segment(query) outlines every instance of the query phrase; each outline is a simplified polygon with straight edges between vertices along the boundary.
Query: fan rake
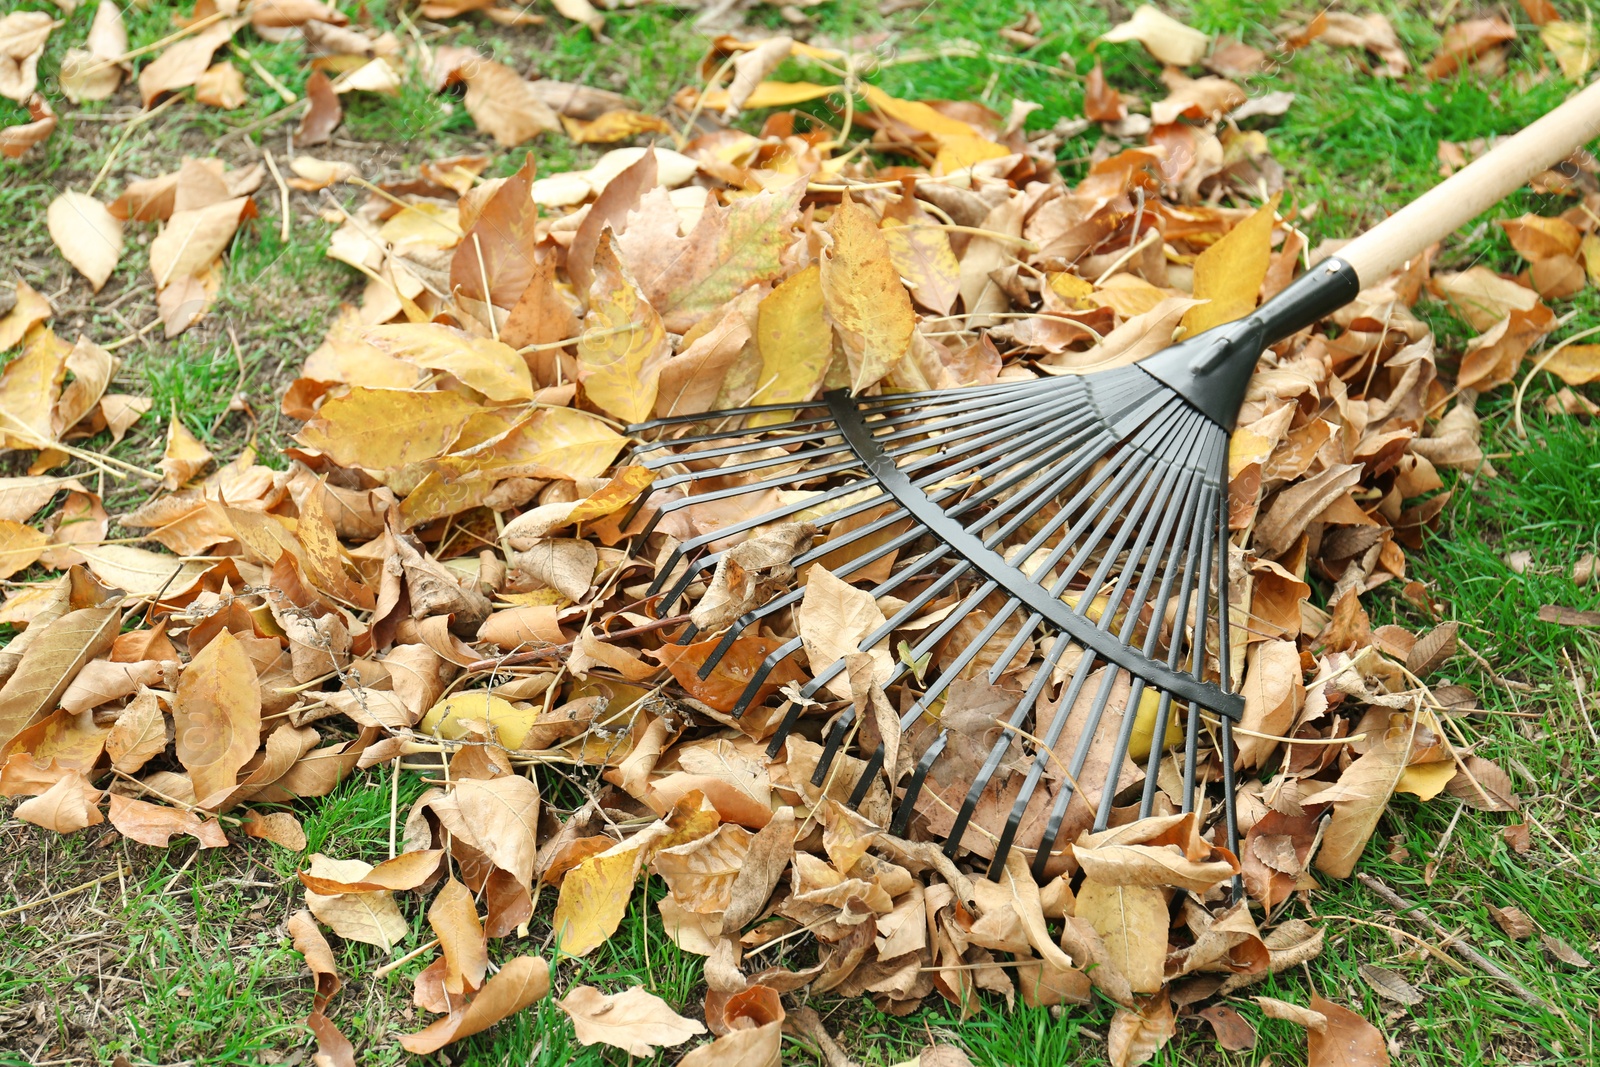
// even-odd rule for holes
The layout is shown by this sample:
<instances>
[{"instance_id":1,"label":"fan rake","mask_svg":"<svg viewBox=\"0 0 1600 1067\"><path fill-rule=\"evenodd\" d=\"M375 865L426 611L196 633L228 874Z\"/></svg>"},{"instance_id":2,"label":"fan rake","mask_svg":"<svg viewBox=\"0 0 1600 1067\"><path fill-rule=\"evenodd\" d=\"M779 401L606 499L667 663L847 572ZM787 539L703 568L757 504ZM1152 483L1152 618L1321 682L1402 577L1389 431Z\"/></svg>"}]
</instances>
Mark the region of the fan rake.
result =
<instances>
[{"instance_id":1,"label":"fan rake","mask_svg":"<svg viewBox=\"0 0 1600 1067\"><path fill-rule=\"evenodd\" d=\"M856 777L848 803L859 807L875 783L886 779L894 808L890 832L905 837L919 817L952 857L963 847L989 859L995 877L1013 848L1032 853L1036 878L1060 871L1063 851L1084 829L1105 829L1121 803L1148 817L1163 791L1182 812L1205 811L1204 781L1220 779L1225 845L1237 853L1233 731L1244 703L1230 688L1227 459L1230 432L1260 353L1354 299L1363 280L1376 281L1600 129L1600 91L1586 91L1292 283L1253 314L1165 349L1140 363L1082 375L1026 379L958 390L867 396L831 392L816 400L659 419L635 427L635 462L656 471L642 544L667 516L701 504L743 517L673 546L650 590L663 617L724 561L729 547L778 523L807 521L817 536L789 562L798 572L827 558L836 577L863 585L883 608L885 620L857 643L861 651L887 648L897 630L908 634L884 684L901 692L900 732L915 766L885 769L886 747L880 739ZM785 613L803 600L804 587L778 593L728 626L698 670L707 678L740 637L762 627L793 634ZM768 749L776 757L824 688L847 670L842 661L810 664L814 675L788 701ZM848 704L827 723L812 783L823 787L847 742L865 724ZM746 714L778 666L803 649L795 636L772 650L752 673L731 714ZM952 714L954 687L979 678L989 686L982 716ZM710 640L690 624L676 641ZM921 666L937 653L939 665L929 678Z\"/></svg>"}]
</instances>

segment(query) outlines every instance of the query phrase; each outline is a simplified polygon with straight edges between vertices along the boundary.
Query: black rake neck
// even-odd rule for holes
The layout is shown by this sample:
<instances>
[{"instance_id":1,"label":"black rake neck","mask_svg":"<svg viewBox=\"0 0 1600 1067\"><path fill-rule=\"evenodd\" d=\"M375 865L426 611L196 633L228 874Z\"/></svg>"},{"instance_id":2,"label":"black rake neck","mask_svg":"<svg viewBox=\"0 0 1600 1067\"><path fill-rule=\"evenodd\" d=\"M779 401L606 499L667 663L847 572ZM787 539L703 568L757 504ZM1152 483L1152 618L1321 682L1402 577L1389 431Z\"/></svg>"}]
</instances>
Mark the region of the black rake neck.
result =
<instances>
[{"instance_id":1,"label":"black rake neck","mask_svg":"<svg viewBox=\"0 0 1600 1067\"><path fill-rule=\"evenodd\" d=\"M1260 354L1267 347L1312 324L1355 299L1361 287L1355 270L1340 258L1332 257L1321 261L1248 316L1218 326L1168 348L1134 365L1171 388L1222 428L1232 431Z\"/></svg>"}]
</instances>

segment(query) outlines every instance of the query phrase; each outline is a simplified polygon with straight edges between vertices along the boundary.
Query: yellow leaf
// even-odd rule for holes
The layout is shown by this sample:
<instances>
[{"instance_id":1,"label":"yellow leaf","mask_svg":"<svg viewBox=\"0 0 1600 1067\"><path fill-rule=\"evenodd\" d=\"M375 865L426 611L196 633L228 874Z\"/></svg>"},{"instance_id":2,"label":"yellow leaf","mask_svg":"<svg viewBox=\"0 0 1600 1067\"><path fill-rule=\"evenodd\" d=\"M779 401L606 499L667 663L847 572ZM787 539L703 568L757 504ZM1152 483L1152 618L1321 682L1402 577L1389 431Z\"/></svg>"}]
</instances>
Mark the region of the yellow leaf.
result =
<instances>
[{"instance_id":1,"label":"yellow leaf","mask_svg":"<svg viewBox=\"0 0 1600 1067\"><path fill-rule=\"evenodd\" d=\"M619 261L615 242L608 232L596 251L589 310L578 347L579 375L586 396L601 409L631 424L648 418L655 404L661 370L671 353L661 319Z\"/></svg>"},{"instance_id":2,"label":"yellow leaf","mask_svg":"<svg viewBox=\"0 0 1600 1067\"><path fill-rule=\"evenodd\" d=\"M1143 44L1153 56L1165 63L1180 67L1194 65L1205 55L1210 45L1209 35L1180 23L1148 3L1138 8L1131 19L1114 27L1099 39L1108 42L1123 42L1136 40Z\"/></svg>"},{"instance_id":3,"label":"yellow leaf","mask_svg":"<svg viewBox=\"0 0 1600 1067\"><path fill-rule=\"evenodd\" d=\"M178 683L173 705L177 757L190 774L198 804L204 808L210 800L226 798L237 783L238 771L260 747L261 700L255 666L231 631L222 630L194 656Z\"/></svg>"},{"instance_id":4,"label":"yellow leaf","mask_svg":"<svg viewBox=\"0 0 1600 1067\"><path fill-rule=\"evenodd\" d=\"M1444 760L1430 763L1414 764L1407 767L1396 782L1395 791L1414 794L1424 801L1433 799L1458 772L1454 760Z\"/></svg>"},{"instance_id":5,"label":"yellow leaf","mask_svg":"<svg viewBox=\"0 0 1600 1067\"><path fill-rule=\"evenodd\" d=\"M1087 920L1104 940L1109 957L1108 965L1124 976L1135 993L1154 992L1162 988L1169 920L1165 895L1162 889L1151 886L1111 886L1085 878L1076 897L1076 915Z\"/></svg>"},{"instance_id":6,"label":"yellow leaf","mask_svg":"<svg viewBox=\"0 0 1600 1067\"><path fill-rule=\"evenodd\" d=\"M5 448L27 450L44 448L52 439L52 413L64 374L69 348L58 339L47 326L31 332L21 355L7 363L0 375L0 441ZM21 295L17 310L21 310Z\"/></svg>"},{"instance_id":7,"label":"yellow leaf","mask_svg":"<svg viewBox=\"0 0 1600 1067\"><path fill-rule=\"evenodd\" d=\"M470 416L482 409L459 393L384 390L355 387L347 395L326 400L313 420L305 425L298 437L302 444L324 451L338 464L382 470L431 459L444 452Z\"/></svg>"},{"instance_id":8,"label":"yellow leaf","mask_svg":"<svg viewBox=\"0 0 1600 1067\"><path fill-rule=\"evenodd\" d=\"M1592 233L1583 236L1580 247L1590 285L1600 286L1600 236Z\"/></svg>"},{"instance_id":9,"label":"yellow leaf","mask_svg":"<svg viewBox=\"0 0 1600 1067\"><path fill-rule=\"evenodd\" d=\"M430 369L445 371L492 401L532 400L535 394L528 366L516 350L497 340L472 336L463 331L434 322L376 326L368 331L365 338L390 355Z\"/></svg>"},{"instance_id":10,"label":"yellow leaf","mask_svg":"<svg viewBox=\"0 0 1600 1067\"><path fill-rule=\"evenodd\" d=\"M0 519L0 579L7 579L38 560L50 543L50 539L43 533L33 528L8 519Z\"/></svg>"},{"instance_id":11,"label":"yellow leaf","mask_svg":"<svg viewBox=\"0 0 1600 1067\"><path fill-rule=\"evenodd\" d=\"M409 205L387 220L377 235L400 250L410 247L418 247L445 250L454 248L462 239L459 223L459 209L455 206L426 201Z\"/></svg>"},{"instance_id":12,"label":"yellow leaf","mask_svg":"<svg viewBox=\"0 0 1600 1067\"><path fill-rule=\"evenodd\" d=\"M1600 380L1600 345L1574 345L1563 348L1542 364L1545 370L1555 374L1569 385L1584 385Z\"/></svg>"},{"instance_id":13,"label":"yellow leaf","mask_svg":"<svg viewBox=\"0 0 1600 1067\"><path fill-rule=\"evenodd\" d=\"M563 878L552 924L562 952L575 957L586 955L608 939L616 930L626 912L642 860L640 845L626 842L584 860Z\"/></svg>"},{"instance_id":14,"label":"yellow leaf","mask_svg":"<svg viewBox=\"0 0 1600 1067\"><path fill-rule=\"evenodd\" d=\"M749 400L756 404L778 404L811 399L822 382L832 357L832 331L825 314L819 265L813 264L781 283L758 304L757 345L762 361L758 389ZM757 427L785 421L788 416L783 412L752 415L748 425Z\"/></svg>"},{"instance_id":15,"label":"yellow leaf","mask_svg":"<svg viewBox=\"0 0 1600 1067\"><path fill-rule=\"evenodd\" d=\"M745 109L790 107L826 96L832 93L842 91L845 87L838 85L823 85L807 82L781 82L765 81L758 84L741 106ZM731 95L727 89L716 89L699 96L698 101L703 110L714 111L724 111L731 101ZM689 102L692 108L696 100L692 97Z\"/></svg>"},{"instance_id":16,"label":"yellow leaf","mask_svg":"<svg viewBox=\"0 0 1600 1067\"><path fill-rule=\"evenodd\" d=\"M475 691L456 694L434 705L426 714L417 727L417 733L426 736L437 736L447 739L458 739L478 728L477 724L486 724L498 743L510 749L520 749L528 731L540 714L540 707L536 704L522 710L505 700L482 691Z\"/></svg>"},{"instance_id":17,"label":"yellow leaf","mask_svg":"<svg viewBox=\"0 0 1600 1067\"><path fill-rule=\"evenodd\" d=\"M968 123L947 116L926 104L920 102L900 100L872 85L863 85L860 91L867 104L891 118L918 131L939 138L968 138L978 136L978 131Z\"/></svg>"},{"instance_id":18,"label":"yellow leaf","mask_svg":"<svg viewBox=\"0 0 1600 1067\"><path fill-rule=\"evenodd\" d=\"M1000 158L1011 154L1011 150L1005 146L981 136L970 135L955 137L940 137L936 159L936 173L951 174L971 167L986 160Z\"/></svg>"},{"instance_id":19,"label":"yellow leaf","mask_svg":"<svg viewBox=\"0 0 1600 1067\"><path fill-rule=\"evenodd\" d=\"M661 118L630 109L616 109L604 113L592 120L586 121L562 115L561 120L570 138L576 143L611 143L643 133L671 133L671 126Z\"/></svg>"},{"instance_id":20,"label":"yellow leaf","mask_svg":"<svg viewBox=\"0 0 1600 1067\"><path fill-rule=\"evenodd\" d=\"M1212 327L1241 318L1253 310L1270 261L1271 235L1280 194L1275 194L1268 202L1199 255L1194 265L1194 297L1210 302L1190 309L1181 321L1187 337Z\"/></svg>"},{"instance_id":21,"label":"yellow leaf","mask_svg":"<svg viewBox=\"0 0 1600 1067\"><path fill-rule=\"evenodd\" d=\"M885 377L907 353L915 327L915 312L872 212L846 198L835 210L827 228L833 247L823 252L820 281L825 309L838 332L849 363L852 389L858 394Z\"/></svg>"},{"instance_id":22,"label":"yellow leaf","mask_svg":"<svg viewBox=\"0 0 1600 1067\"><path fill-rule=\"evenodd\" d=\"M1540 30L1541 39L1553 54L1567 79L1575 84L1581 83L1584 77L1600 57L1600 50L1588 25L1558 20L1546 23Z\"/></svg>"}]
</instances>

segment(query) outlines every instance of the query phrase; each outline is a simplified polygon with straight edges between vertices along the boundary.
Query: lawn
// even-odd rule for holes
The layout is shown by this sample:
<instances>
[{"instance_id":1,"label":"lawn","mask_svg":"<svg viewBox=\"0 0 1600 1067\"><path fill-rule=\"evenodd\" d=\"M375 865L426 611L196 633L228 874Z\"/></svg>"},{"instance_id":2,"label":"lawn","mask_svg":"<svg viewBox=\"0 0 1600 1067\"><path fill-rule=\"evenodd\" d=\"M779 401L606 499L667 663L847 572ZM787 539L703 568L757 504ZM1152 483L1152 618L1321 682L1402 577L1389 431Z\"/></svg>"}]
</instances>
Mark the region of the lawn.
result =
<instances>
[{"instance_id":1,"label":"lawn","mask_svg":"<svg viewBox=\"0 0 1600 1067\"><path fill-rule=\"evenodd\" d=\"M1439 528L1409 563L1447 619L1459 621L1464 648L1434 680L1469 686L1482 710L1463 723L1479 752L1510 772L1524 808L1498 815L1397 797L1357 870L1378 877L1558 1010L1537 1006L1473 968L1442 962L1440 935L1413 916L1399 916L1360 880L1331 881L1282 913L1322 923L1328 940L1320 958L1248 990L1303 1004L1313 992L1357 1010L1384 1031L1397 1064L1600 1063L1600 971L1555 962L1535 938L1513 941L1494 923L1489 907L1520 907L1543 932L1600 959L1600 825L1592 816L1600 775L1596 631L1539 621L1541 604L1600 609L1600 582L1575 583L1573 565L1600 546L1600 435L1590 423L1544 407L1559 381L1537 373L1521 401L1526 438L1516 430L1511 386L1477 401L1496 475L1460 476ZM62 839L8 818L0 829L0 1063L253 1063L308 1062L310 980L282 925L300 906L300 857L255 840L222 851L156 850L90 831ZM85 187L109 160L105 192L170 169L182 155L219 155L240 167L283 145L282 101L256 72L245 70L250 102L234 113L177 104L117 142L138 101L125 91L104 104L66 105L57 134L21 163L0 163L0 225L9 253L3 266L55 300L57 333L126 339L116 390L154 398L154 409L111 454L148 466L159 459L169 410L223 459L251 439L271 458L296 427L278 413L278 397L340 303L360 294L361 278L323 255L332 227L317 217L323 198L297 193L287 241L270 182L259 196L262 217L234 238L220 301L207 322L170 343L142 329L155 315L144 256L128 254L98 298L58 257L44 226L45 205L60 190ZM1251 96L1287 89L1296 99L1266 135L1286 173L1286 206L1320 205L1306 227L1313 241L1353 235L1438 181L1438 145L1516 131L1568 94L1519 6L1502 11L1520 30L1505 73L1489 78L1383 80L1361 69L1357 52L1314 46L1284 55L1273 30L1305 9L1280 0L1195 0L1164 7L1206 33L1235 36L1283 60L1245 85ZM804 36L877 54L869 80L901 98L979 100L1005 114L1014 98L1038 103L1027 126L1045 129L1083 113L1083 76L1099 58L1113 86L1158 99L1160 66L1137 45L1094 43L1126 10L1101 4L1038 4L1040 43L1025 49L1002 34L1026 9L989 0L898 7L834 0L805 8ZM476 46L526 72L623 91L645 112L664 112L675 90L693 84L706 41L691 12L651 5L609 12L604 40L541 6L545 26L506 29L473 14L451 20L436 42ZM1103 1063L1110 1008L1009 1010L993 999L977 1017L960 1022L939 1003L905 1019L879 1014L870 1003L818 997L813 1004L855 1061L876 1066L909 1060L932 1036L961 1044L978 1064ZM411 87L393 99L370 97L351 107L326 156L361 162L368 178L410 176L422 161L485 148L459 101ZM700 959L682 953L662 932L654 882L637 896L620 932L591 958L560 963L558 988L583 980L609 989L639 981L689 1015L703 996ZM372 1065L408 1062L391 1036L421 1026L409 994L423 958L374 978L385 957L371 946L344 944L335 1020ZM387 853L394 796L402 809L425 785L384 767L358 776L302 811L310 851L371 859ZM579 1046L565 1017L549 1002L448 1050L447 1064L587 1064L632 1062L623 1053ZM1303 1063L1305 1032L1259 1013L1246 998L1238 1006L1261 1033L1253 1053L1225 1053L1199 1019L1186 1017L1158 1064ZM1522 191L1444 245L1441 262L1514 271L1523 266L1493 218L1559 211L1567 202ZM1429 3L1343 2L1340 7L1388 14L1413 61L1432 55L1443 31ZM251 57L295 94L307 75L299 42L260 42L243 32ZM1425 298L1416 309L1436 332L1447 374L1470 332L1442 303ZM1424 630L1434 622L1389 586L1367 597L1372 619ZM551 137L533 147L543 174L584 166L603 150ZM164 37L176 4L155 0L126 12L132 47ZM1593 286L1552 306L1569 320L1550 342L1600 322L1600 295ZM54 34L39 71L46 83L94 15L85 4ZM1424 994L1413 1006L1385 999L1359 970L1370 963L1397 972ZM1092 127L1065 140L1058 154L1069 182L1081 178L1098 134ZM775 5L746 11L744 37L790 29ZM415 947L430 938L422 901L403 902ZM532 924L530 951L539 951L554 900L547 894ZM1527 822L1533 847L1518 854L1501 831ZM376 23L404 29L398 7L366 4ZM18 906L96 879L92 889L23 911ZM792 1040L784 1058L821 1063L810 1046ZM489 173L513 172L522 153L500 152ZM21 120L22 110L0 100L0 125ZM797 940L773 955L803 961L807 949ZM107 497L112 512L138 499Z\"/></svg>"}]
</instances>

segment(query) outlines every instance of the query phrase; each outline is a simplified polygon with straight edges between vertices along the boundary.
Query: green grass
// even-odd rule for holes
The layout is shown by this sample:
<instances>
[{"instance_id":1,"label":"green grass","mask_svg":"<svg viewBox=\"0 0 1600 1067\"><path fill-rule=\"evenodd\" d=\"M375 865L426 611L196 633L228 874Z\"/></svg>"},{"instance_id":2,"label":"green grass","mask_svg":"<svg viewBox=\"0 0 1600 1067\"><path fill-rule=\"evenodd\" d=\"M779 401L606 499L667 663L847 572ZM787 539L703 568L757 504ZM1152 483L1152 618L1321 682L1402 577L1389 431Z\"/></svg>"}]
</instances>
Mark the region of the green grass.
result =
<instances>
[{"instance_id":1,"label":"green grass","mask_svg":"<svg viewBox=\"0 0 1600 1067\"><path fill-rule=\"evenodd\" d=\"M1499 761L1527 802L1521 815L1463 813L1448 836L1456 801L1395 801L1359 869L1379 876L1567 1013L1567 1021L1532 1008L1477 974L1460 975L1385 930L1333 918L1346 915L1436 939L1412 919L1396 918L1357 881L1331 882L1311 898L1329 936L1320 960L1247 990L1303 1003L1313 991L1361 1012L1389 1035L1403 1064L1594 1063L1600 971L1573 972L1544 958L1537 941L1511 942L1492 924L1486 906L1520 906L1545 931L1594 957L1600 933L1600 833L1590 815L1600 762L1567 675L1564 652L1593 678L1594 638L1536 620L1539 604L1600 607L1600 586L1575 587L1570 565L1600 545L1600 440L1592 427L1540 408L1555 383L1540 374L1525 403L1529 440L1513 435L1508 388L1478 402L1499 478L1460 478L1437 535L1409 563L1508 687L1460 654L1440 673L1475 690L1488 713L1463 723L1482 755ZM99 1062L125 1050L138 1062L268 1063L307 1047L308 979L281 926L301 902L291 876L304 859L253 840L221 854L118 843L98 850L92 833L61 840L11 822L5 825L6 907L131 864L125 901L116 881L8 923L0 947L0 1038L0 1063L23 1063L39 1043L80 1038L84 1014L98 996L113 1015L90 1026ZM1287 115L1261 125L1286 172L1287 205L1319 207L1306 227L1314 240L1352 235L1437 181L1436 144L1516 130L1570 91L1559 78L1534 79L1546 56L1517 4L1508 6L1521 34L1506 78L1382 81L1360 71L1357 53L1311 45L1247 88L1298 94ZM297 195L290 241L282 241L270 182L230 250L223 292L208 321L170 344L155 333L127 346L115 389L152 396L156 407L116 454L143 463L158 455L171 409L225 459L253 435L270 458L292 429L276 418L277 390L321 337L329 311L360 292L360 278L322 256L329 227L312 217L322 201ZM887 18L855 0L808 7L814 41L878 50L873 82L904 98L976 99L1005 114L1014 98L1042 104L1026 124L1040 130L1081 113L1083 73L1099 60L1118 89L1159 100L1159 66L1136 45L1094 45L1112 20L1099 5L1048 5L1042 44L1025 51L997 34L1022 16L1021 5L990 0L908 9ZM30 283L83 305L56 325L103 339L130 335L154 316L153 293L139 294L109 313L98 308L149 278L145 251L153 226L133 226L120 268L97 301L61 267L42 225L45 204L62 188L85 189L112 151L118 125L89 121L129 102L127 92L104 104L66 105L58 134L20 163L0 163L0 225ZM659 110L694 74L705 40L681 11L649 6L610 12L602 41L554 16L546 28L504 30L475 15L452 20L448 43L481 47L521 71L623 91L645 110ZM1103 1063L1110 1009L1005 1011L995 1000L963 1023L938 999L907 1020L822 997L816 1005L860 1063L882 1066L912 1057L930 1035L962 1043L979 1064ZM376 161L384 178L411 173L421 159L484 149L459 98L408 85L395 98L347 95L342 141L313 153ZM648 881L616 936L587 960L559 964L558 990L584 980L612 991L641 981L690 1015L699 1009L700 965L665 938ZM206 155L227 132L268 119L283 102L236 56L252 100L231 114L180 102L127 139L100 191L170 169L183 154ZM421 1027L408 996L423 959L375 981L382 952L347 944L338 949L346 984L331 1012L370 1064L404 1063L393 1035ZM626 1057L577 1045L563 1015L550 1002L450 1049L452 1064L622 1064ZM377 860L388 853L389 772L370 772L302 811L311 850ZM1238 1002L1262 1038L1253 1054L1221 1054L1205 1025L1186 1017L1160 1064L1303 1063L1304 1033ZM1197 26L1273 51L1272 28L1303 7L1284 0L1195 0L1167 8ZM1441 263L1521 269L1501 230L1480 220L1442 250ZM1389 13L1414 63L1426 61L1440 38L1428 7L1361 0L1340 7ZM238 41L296 94L308 76L298 43L268 44L246 29ZM1369 961L1400 971L1427 999L1408 1010L1378 999L1356 970ZM64 16L40 68L47 93L64 49L83 41L94 6L66 17L35 0L17 4ZM557 136L533 145L543 174L586 165L609 146L573 146ZM1472 332L1436 301L1415 309L1435 330L1445 369ZM126 11L135 48L171 32L172 3ZM1369 598L1374 618L1422 630L1433 623L1386 589ZM253 164L261 141L278 150L285 126L227 143L232 166ZM1097 133L1069 138L1057 152L1069 181L1082 175ZM1559 211L1567 202L1522 192L1484 217ZM1511 854L1499 830L1525 817L1535 822L1533 853ZM1569 331L1600 320L1600 299L1591 289L1556 310L1577 313ZM553 898L544 894L529 942L508 941L499 952L540 951ZM402 899L414 947L429 938L420 900ZM787 30L774 7L750 10L749 25ZM1512 573L1503 557L1518 548L1533 554L1525 574ZM226 409L241 387L259 421ZM497 153L490 174L518 166L521 151ZM376 26L395 28L394 8L369 5ZM816 69L790 62L776 76L820 78ZM972 42L985 56L952 55L953 42ZM0 121L20 121L21 109L0 100ZM423 788L407 775L402 806Z\"/></svg>"}]
</instances>

